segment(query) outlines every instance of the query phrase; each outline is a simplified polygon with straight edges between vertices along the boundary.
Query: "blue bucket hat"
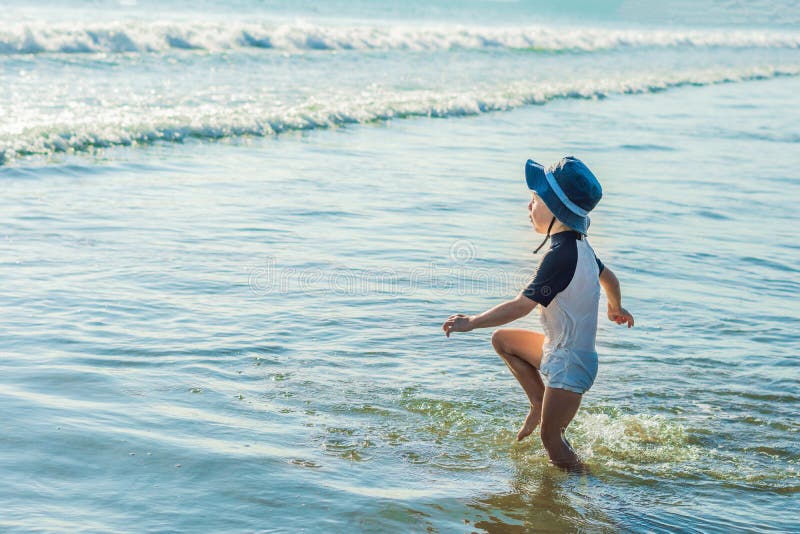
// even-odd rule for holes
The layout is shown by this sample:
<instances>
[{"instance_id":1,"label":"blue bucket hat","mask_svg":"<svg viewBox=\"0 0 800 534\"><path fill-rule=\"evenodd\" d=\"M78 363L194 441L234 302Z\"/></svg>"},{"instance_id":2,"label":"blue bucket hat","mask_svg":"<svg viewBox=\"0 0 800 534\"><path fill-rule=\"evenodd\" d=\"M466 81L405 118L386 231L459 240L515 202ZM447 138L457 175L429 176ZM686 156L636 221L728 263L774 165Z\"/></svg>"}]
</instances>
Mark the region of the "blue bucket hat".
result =
<instances>
[{"instance_id":1,"label":"blue bucket hat","mask_svg":"<svg viewBox=\"0 0 800 534\"><path fill-rule=\"evenodd\" d=\"M602 196L602 189L598 180L584 163L573 156L565 156L546 170L541 164L529 159L526 163L525 171L528 188L536 193L547 206L556 218L567 226L583 234L587 234L590 221L588 214L598 203Z\"/></svg>"}]
</instances>

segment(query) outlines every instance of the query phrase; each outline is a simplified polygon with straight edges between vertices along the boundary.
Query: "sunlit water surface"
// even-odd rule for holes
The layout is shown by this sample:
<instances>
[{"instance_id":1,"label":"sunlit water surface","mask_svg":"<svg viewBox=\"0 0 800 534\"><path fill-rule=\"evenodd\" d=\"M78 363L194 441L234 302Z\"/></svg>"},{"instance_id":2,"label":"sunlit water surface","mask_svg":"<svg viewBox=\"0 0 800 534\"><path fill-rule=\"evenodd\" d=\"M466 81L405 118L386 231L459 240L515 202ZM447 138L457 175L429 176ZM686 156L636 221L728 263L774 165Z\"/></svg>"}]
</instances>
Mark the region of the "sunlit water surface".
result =
<instances>
[{"instance_id":1,"label":"sunlit water surface","mask_svg":"<svg viewBox=\"0 0 800 534\"><path fill-rule=\"evenodd\" d=\"M711 48L708 54L671 48L534 55L514 49L436 50L421 55L388 46L383 51L273 50L125 52L13 51L0 57L11 91L3 94L0 236L2 243L0 306L0 527L5 531L465 531L792 531L800 524L798 337L800 154L800 61L794 48ZM452 312L476 313L515 295L536 267L538 240L527 220L523 165L528 156L549 164L565 154L576 154L596 172L605 193L592 218L590 239L600 258L617 273L637 325L629 331L599 317L600 371L567 434L592 473L571 477L551 467L539 440L514 441L528 408L522 390L490 347L490 329L444 338L439 325ZM651 63L685 81L662 87L635 76ZM227 86L196 86L206 67L228 68ZM586 100L569 88L537 85L536 78L604 91ZM170 58L187 63L184 78L171 77ZM101 103L90 100L116 81L125 81ZM62 79L63 85L40 86L29 77ZM517 325L539 329L536 312ZM734 69L736 76L711 77L713 69ZM165 142L171 132L188 133L180 142ZM235 77L255 65L252 80ZM261 85L272 74L286 84ZM337 89L319 88L334 76Z\"/></svg>"}]
</instances>

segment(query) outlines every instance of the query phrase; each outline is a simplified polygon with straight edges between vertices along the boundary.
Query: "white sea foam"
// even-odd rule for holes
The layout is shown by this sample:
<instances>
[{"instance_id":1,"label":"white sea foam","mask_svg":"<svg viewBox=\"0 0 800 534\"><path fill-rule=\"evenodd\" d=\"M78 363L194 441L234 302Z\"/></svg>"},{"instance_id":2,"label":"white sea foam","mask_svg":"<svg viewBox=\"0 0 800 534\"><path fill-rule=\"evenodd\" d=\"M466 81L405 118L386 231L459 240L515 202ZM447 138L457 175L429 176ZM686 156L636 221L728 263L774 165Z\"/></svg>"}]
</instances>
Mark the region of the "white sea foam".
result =
<instances>
[{"instance_id":1,"label":"white sea foam","mask_svg":"<svg viewBox=\"0 0 800 534\"><path fill-rule=\"evenodd\" d=\"M550 26L532 26L509 28L450 26L351 26L317 25L300 23L282 24L230 22L222 23L194 22L156 22L127 21L93 24L74 24L30 23L6 26L0 29L0 54L160 52L177 49L194 49L214 51L241 48L258 48L288 51L347 50L412 50L489 49L531 49L545 51L590 51L637 47L695 47L800 48L800 33L766 31L658 30L613 30L602 28L562 28Z\"/></svg>"},{"instance_id":2,"label":"white sea foam","mask_svg":"<svg viewBox=\"0 0 800 534\"><path fill-rule=\"evenodd\" d=\"M677 73L640 75L636 77L592 79L565 83L545 82L535 84L520 82L485 91L442 92L438 91L385 91L363 92L346 99L338 97L327 100L317 97L301 104L279 108L221 102L213 106L164 108L145 106L141 109L103 110L92 116L76 118L74 123L49 124L18 129L0 130L0 164L28 155L50 155L63 152L89 151L96 148L145 144L161 141L181 141L192 138L209 140L235 136L269 136L289 131L321 129L344 125L413 117L454 117L506 110L528 105L544 104L555 99L601 99L611 95L652 93L687 85L699 86L800 75L800 65L779 67L772 66L744 69L718 69Z\"/></svg>"}]
</instances>

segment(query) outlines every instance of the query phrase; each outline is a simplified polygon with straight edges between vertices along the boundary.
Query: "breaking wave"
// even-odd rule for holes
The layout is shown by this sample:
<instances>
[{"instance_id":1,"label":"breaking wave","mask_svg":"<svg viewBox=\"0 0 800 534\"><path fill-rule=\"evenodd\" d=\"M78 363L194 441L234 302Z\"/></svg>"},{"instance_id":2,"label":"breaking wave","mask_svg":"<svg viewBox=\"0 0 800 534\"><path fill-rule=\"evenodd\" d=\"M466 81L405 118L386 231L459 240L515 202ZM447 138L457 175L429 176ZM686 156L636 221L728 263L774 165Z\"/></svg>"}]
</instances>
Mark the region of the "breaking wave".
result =
<instances>
[{"instance_id":1,"label":"breaking wave","mask_svg":"<svg viewBox=\"0 0 800 534\"><path fill-rule=\"evenodd\" d=\"M0 165L23 156L89 151L98 148L147 144L160 141L181 142L187 139L216 139L238 136L270 136L289 131L322 129L345 125L415 117L458 117L511 109L529 105L541 105L555 99L602 99L612 95L653 93L687 85L702 86L800 75L800 66L774 67L770 66L750 69L720 69L661 75L643 75L633 78L588 80L565 83L542 82L534 84L520 82L484 92L390 91L362 94L346 99L338 97L325 101L318 97L305 103L278 109L248 105L244 107L228 102L221 102L201 110L186 106L167 109L147 108L121 114L99 115L79 124L58 124L28 128L14 135L0 135Z\"/></svg>"},{"instance_id":2,"label":"breaking wave","mask_svg":"<svg viewBox=\"0 0 800 534\"><path fill-rule=\"evenodd\" d=\"M532 26L512 28L492 28L449 26L328 26L299 23L291 24L244 23L238 22L221 23L191 22L181 23L125 21L108 23L59 25L28 23L0 29L0 54L79 53L123 53L162 52L172 50L202 50L215 51L242 48L271 49L285 51L363 50L526 49L546 52L593 51L637 47L693 47L800 48L800 34L768 31L724 31L696 30L692 31L612 30L601 28L555 28L551 26Z\"/></svg>"}]
</instances>

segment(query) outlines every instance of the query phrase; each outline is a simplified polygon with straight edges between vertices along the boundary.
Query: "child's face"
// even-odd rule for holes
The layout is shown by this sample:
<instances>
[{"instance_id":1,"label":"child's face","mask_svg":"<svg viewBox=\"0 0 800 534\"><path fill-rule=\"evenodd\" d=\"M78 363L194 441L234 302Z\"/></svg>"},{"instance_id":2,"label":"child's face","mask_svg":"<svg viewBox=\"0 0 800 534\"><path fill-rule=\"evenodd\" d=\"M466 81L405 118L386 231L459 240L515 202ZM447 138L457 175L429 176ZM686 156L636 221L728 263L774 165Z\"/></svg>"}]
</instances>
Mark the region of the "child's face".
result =
<instances>
[{"instance_id":1,"label":"child's face","mask_svg":"<svg viewBox=\"0 0 800 534\"><path fill-rule=\"evenodd\" d=\"M537 233L545 234L553 216L552 213L546 205L535 192L531 192L531 200L528 205L529 217L533 226Z\"/></svg>"}]
</instances>

